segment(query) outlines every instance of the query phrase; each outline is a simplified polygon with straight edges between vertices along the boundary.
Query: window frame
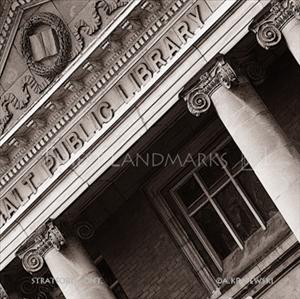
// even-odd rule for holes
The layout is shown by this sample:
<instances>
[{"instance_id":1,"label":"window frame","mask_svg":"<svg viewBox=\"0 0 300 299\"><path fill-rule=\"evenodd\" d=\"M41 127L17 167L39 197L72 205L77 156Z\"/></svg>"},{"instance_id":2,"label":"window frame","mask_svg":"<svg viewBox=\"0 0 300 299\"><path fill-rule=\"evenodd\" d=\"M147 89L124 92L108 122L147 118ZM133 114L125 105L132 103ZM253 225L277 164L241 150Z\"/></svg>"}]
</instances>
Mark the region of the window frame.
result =
<instances>
[{"instance_id":1,"label":"window frame","mask_svg":"<svg viewBox=\"0 0 300 299\"><path fill-rule=\"evenodd\" d=\"M220 206L215 198L216 195L221 193L223 189L231 183L240 196L243 201L261 229L266 230L267 226L260 212L255 207L253 203L236 178L248 166L248 162L242 164L243 158L233 166L233 174L217 153L232 141L232 138L229 136L215 146L208 154L208 156L214 155L224 170L224 176L211 186L212 191L205 184L197 173L203 166L198 166L193 169L187 174L182 177L170 190L170 194L195 234L206 250L215 264L219 271L223 272L223 264L221 259L193 217L205 204L210 203L240 250L244 250L245 243L241 238L236 230ZM189 207L186 207L177 191L182 186L191 178L193 177L204 193L193 202ZM204 201L200 202L202 197L207 197ZM208 160L208 157L204 162Z\"/></svg>"},{"instance_id":2,"label":"window frame","mask_svg":"<svg viewBox=\"0 0 300 299\"><path fill-rule=\"evenodd\" d=\"M117 278L109 265L106 260L103 256L102 254L101 254L97 256L97 257L94 261L94 263L98 270L98 266L102 261L106 261L105 262L114 276L116 280L110 285L105 281L106 285L111 289L112 293L114 289L118 286L120 286L122 289L126 297L128 298L128 297L125 291Z\"/></svg>"}]
</instances>

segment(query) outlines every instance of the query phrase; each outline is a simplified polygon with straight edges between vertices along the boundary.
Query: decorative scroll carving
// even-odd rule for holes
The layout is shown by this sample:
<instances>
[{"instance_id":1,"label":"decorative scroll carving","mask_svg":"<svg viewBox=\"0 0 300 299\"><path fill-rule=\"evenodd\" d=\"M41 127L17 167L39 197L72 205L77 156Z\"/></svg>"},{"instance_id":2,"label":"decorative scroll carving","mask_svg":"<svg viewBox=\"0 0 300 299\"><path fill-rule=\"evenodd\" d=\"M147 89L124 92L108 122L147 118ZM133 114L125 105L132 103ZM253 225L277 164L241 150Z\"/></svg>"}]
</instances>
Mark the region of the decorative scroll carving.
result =
<instances>
[{"instance_id":1,"label":"decorative scroll carving","mask_svg":"<svg viewBox=\"0 0 300 299\"><path fill-rule=\"evenodd\" d=\"M50 294L51 290L53 289L53 285L51 284L44 284L32 283L32 278L30 277L25 277L18 282L19 290L21 294L22 298L41 299L49 299L53 298Z\"/></svg>"},{"instance_id":2,"label":"decorative scroll carving","mask_svg":"<svg viewBox=\"0 0 300 299\"><path fill-rule=\"evenodd\" d=\"M9 108L10 103L14 108L19 110L24 109L27 105L29 101L28 97L17 98L13 93L9 93L5 95L0 99L0 134L2 134L6 126L11 119L13 115Z\"/></svg>"},{"instance_id":3,"label":"decorative scroll carving","mask_svg":"<svg viewBox=\"0 0 300 299\"><path fill-rule=\"evenodd\" d=\"M256 20L250 25L250 30L254 32L256 35L258 43L264 48L267 49L276 45L281 41L282 37L281 31L284 27L291 19L296 18L300 20L300 0L272 0L270 8L264 15L260 17Z\"/></svg>"},{"instance_id":4,"label":"decorative scroll carving","mask_svg":"<svg viewBox=\"0 0 300 299\"><path fill-rule=\"evenodd\" d=\"M82 32L90 36L92 35L99 30L102 24L101 18L97 10L97 3L95 3L95 5L94 9L92 13L92 17L94 21L94 24L92 25L87 24L85 20L80 19L74 26L75 30L73 32L75 37L79 44L79 49L75 50L78 51L72 55L76 56L84 47L84 39L82 35Z\"/></svg>"},{"instance_id":5,"label":"decorative scroll carving","mask_svg":"<svg viewBox=\"0 0 300 299\"><path fill-rule=\"evenodd\" d=\"M10 157L10 151L8 149L2 150L4 149L1 149L0 154L0 167L3 167L7 165L11 162Z\"/></svg>"},{"instance_id":6,"label":"decorative scroll carving","mask_svg":"<svg viewBox=\"0 0 300 299\"><path fill-rule=\"evenodd\" d=\"M3 286L2 286L0 282L0 299L9 299L8 295L5 290Z\"/></svg>"},{"instance_id":7,"label":"decorative scroll carving","mask_svg":"<svg viewBox=\"0 0 300 299\"><path fill-rule=\"evenodd\" d=\"M79 238L83 240L87 240L92 238L93 237L95 233L95 229L93 225L89 222L85 221L84 222L80 222L76 224L76 232Z\"/></svg>"},{"instance_id":8,"label":"decorative scroll carving","mask_svg":"<svg viewBox=\"0 0 300 299\"><path fill-rule=\"evenodd\" d=\"M79 44L79 49L78 47L73 55L73 56L77 56L80 51L84 48L84 39L82 35L82 32L90 36L96 33L100 28L102 24L102 22L101 17L99 13L99 9L101 8L105 11L107 15L110 15L118 9L128 4L129 0L99 0L101 1L96 1L95 4L92 14L92 18L95 22L91 25L90 25L84 20L80 19L74 26L74 35Z\"/></svg>"},{"instance_id":9,"label":"decorative scroll carving","mask_svg":"<svg viewBox=\"0 0 300 299\"><path fill-rule=\"evenodd\" d=\"M52 79L64 69L70 59L71 45L71 37L69 32L66 26L61 19L57 16L51 13L41 13L38 15L33 16L30 20L25 23L23 32L22 41L22 53L24 57L29 68L36 74L40 76ZM57 57L54 63L50 66L46 65L41 62L34 61L29 37L31 36L39 25L47 25L51 27L55 32L58 40L58 52Z\"/></svg>"},{"instance_id":10,"label":"decorative scroll carving","mask_svg":"<svg viewBox=\"0 0 300 299\"><path fill-rule=\"evenodd\" d=\"M27 272L32 273L39 271L43 268L44 262L44 255L50 250L54 248L59 251L61 247L65 245L65 240L63 236L56 226L51 222L48 222L35 232L33 236L18 250L17 255L22 261L22 265Z\"/></svg>"},{"instance_id":11,"label":"decorative scroll carving","mask_svg":"<svg viewBox=\"0 0 300 299\"><path fill-rule=\"evenodd\" d=\"M202 113L206 112L210 107L211 105L211 100L209 96L200 88L199 87L192 90L186 99L187 105L189 110L193 115L198 116Z\"/></svg>"},{"instance_id":12,"label":"decorative scroll carving","mask_svg":"<svg viewBox=\"0 0 300 299\"><path fill-rule=\"evenodd\" d=\"M206 112L210 108L211 104L211 96L217 88L218 89L221 85L228 89L230 89L233 83L237 81L237 76L235 72L230 65L221 58L207 71L200 75L200 77L196 85L189 91L184 95L184 99L187 103L188 110L194 115L198 117L202 113Z\"/></svg>"},{"instance_id":13,"label":"decorative scroll carving","mask_svg":"<svg viewBox=\"0 0 300 299\"><path fill-rule=\"evenodd\" d=\"M31 98L31 97L29 90L29 86L36 94L40 94L49 84L49 81L44 81L44 84L40 85L38 83L35 78L29 75L27 75L22 79L23 83L22 88L23 92L25 92L27 99L30 100Z\"/></svg>"},{"instance_id":14,"label":"decorative scroll carving","mask_svg":"<svg viewBox=\"0 0 300 299\"><path fill-rule=\"evenodd\" d=\"M102 92L103 88L102 86L108 82L120 72L115 69L121 69L136 56L129 53L131 53L142 50L144 48L137 49L137 43L145 45L161 32L163 25L160 20L174 14L172 2L166 3L160 6L162 8L160 12L148 14L144 12L145 8L144 5L146 2L138 6L135 10L141 11L144 16L144 23L147 24L147 30L142 34L137 34L133 29L131 33L131 37L126 36L126 45L120 54L114 53L112 56L103 46L98 43L99 47L90 55L88 60L92 65L91 67L87 65L87 70L80 66L75 72L76 74L84 69L85 73L85 80L87 88L83 92L75 93L65 89L61 85L58 89L45 104L49 113L47 130L39 128L34 120L34 115L39 112L37 111L31 116L28 122L24 123L21 127L30 126L29 142L25 149L22 144L19 148L17 142L9 145L11 156L10 164L0 167L0 172L1 176L5 176L5 180L1 180L0 187L5 186L16 178L22 169L32 161L27 159L27 154L35 158L44 147L52 141L52 136L56 136L57 132L56 126L59 122L64 130L66 125L75 118L77 112L67 114L67 110L78 111L77 105L85 105L92 100L91 94ZM177 4L180 8L175 14L179 13L186 0L178 0ZM149 2L162 3L162 0L152 0ZM9 161L3 157L4 164ZM93 66L97 71L92 71ZM7 144L10 140L4 142Z\"/></svg>"},{"instance_id":15,"label":"decorative scroll carving","mask_svg":"<svg viewBox=\"0 0 300 299\"><path fill-rule=\"evenodd\" d=\"M258 60L253 59L252 60L246 61L242 67L244 72L249 79L253 84L257 86L261 84L265 81L266 77L266 71L262 64L257 61Z\"/></svg>"},{"instance_id":16,"label":"decorative scroll carving","mask_svg":"<svg viewBox=\"0 0 300 299\"><path fill-rule=\"evenodd\" d=\"M129 2L129 0L101 0L97 2L97 8L103 8L105 12L109 15L110 15L117 10L117 9L122 7L128 4Z\"/></svg>"},{"instance_id":17,"label":"decorative scroll carving","mask_svg":"<svg viewBox=\"0 0 300 299\"><path fill-rule=\"evenodd\" d=\"M292 10L295 17L296 18L300 20L300 1L298 0L290 0L290 5Z\"/></svg>"}]
</instances>

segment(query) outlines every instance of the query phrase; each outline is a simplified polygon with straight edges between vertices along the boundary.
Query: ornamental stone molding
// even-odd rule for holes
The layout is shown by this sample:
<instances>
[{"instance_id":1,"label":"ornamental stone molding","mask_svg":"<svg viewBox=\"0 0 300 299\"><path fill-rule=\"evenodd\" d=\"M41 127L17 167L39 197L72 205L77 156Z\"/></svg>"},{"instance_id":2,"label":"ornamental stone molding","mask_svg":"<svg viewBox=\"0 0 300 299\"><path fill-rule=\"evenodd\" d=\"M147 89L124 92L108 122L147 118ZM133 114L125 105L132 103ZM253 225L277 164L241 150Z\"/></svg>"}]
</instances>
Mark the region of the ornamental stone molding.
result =
<instances>
[{"instance_id":1,"label":"ornamental stone molding","mask_svg":"<svg viewBox=\"0 0 300 299\"><path fill-rule=\"evenodd\" d=\"M5 290L3 286L2 286L0 282L0 299L9 299L8 295Z\"/></svg>"},{"instance_id":2,"label":"ornamental stone molding","mask_svg":"<svg viewBox=\"0 0 300 299\"><path fill-rule=\"evenodd\" d=\"M60 251L62 247L66 244L64 237L57 227L54 225L52 221L48 221L33 234L19 249L16 254L22 261L22 265L27 272L32 273L40 271L44 265L44 257L47 252L53 249Z\"/></svg>"},{"instance_id":3,"label":"ornamental stone molding","mask_svg":"<svg viewBox=\"0 0 300 299\"><path fill-rule=\"evenodd\" d=\"M45 120L50 119L46 127L42 129L35 125L34 114L31 118L24 126L28 132L28 136L29 142L17 148L13 142L14 138L10 139L4 144L9 148L8 151L11 155L12 159L4 159L0 164L0 176L5 178L0 181L0 190L19 173L50 141L89 103L96 93L101 92L123 68L127 67L128 63L135 57L131 54L140 52L145 45L149 44L155 36L159 34L164 27L161 19L171 20L183 8L187 0L180 0L177 4L163 5L157 6L164 9L159 10L150 3L161 3L161 1L146 1L143 5L137 6L135 10L138 10L143 18L143 23L148 27L137 30L128 30L132 25L126 20L132 18L130 13L122 24L112 32L122 30L127 32L122 35L118 35L120 39L126 39L126 41L121 43L122 47L118 52L111 46L108 42L109 38L98 47L70 77L75 77L76 80L66 80L66 83L59 88L35 114L45 115ZM24 92L28 95L30 90L35 93L40 92L41 85L37 85L32 76L24 78ZM9 119L3 120L3 126L0 132L3 134L9 121L13 123L13 112L9 108L7 114ZM77 93L69 89L75 88L77 77L82 82L88 82L88 86L79 89ZM152 7L155 8L155 14L150 14ZM112 51L107 51L110 46L112 47ZM21 128L13 134L16 135ZM26 95L25 99L29 99Z\"/></svg>"},{"instance_id":4,"label":"ornamental stone molding","mask_svg":"<svg viewBox=\"0 0 300 299\"><path fill-rule=\"evenodd\" d=\"M237 81L237 75L229 63L225 61L223 57L219 57L216 62L211 62L207 68L202 72L200 74L199 78L192 88L183 94L183 97L187 104L188 109L190 113L198 117L201 114L209 110L211 103L211 96L219 87L223 86L228 89Z\"/></svg>"},{"instance_id":5,"label":"ornamental stone molding","mask_svg":"<svg viewBox=\"0 0 300 299\"><path fill-rule=\"evenodd\" d=\"M272 0L270 5L267 11L257 16L257 17L250 26L249 29L256 34L257 41L263 48L268 49L276 45L281 41L282 37L282 30L286 24L294 18L300 20L300 0Z\"/></svg>"},{"instance_id":6,"label":"ornamental stone molding","mask_svg":"<svg viewBox=\"0 0 300 299\"><path fill-rule=\"evenodd\" d=\"M84 240L88 240L92 238L94 236L95 232L95 228L93 224L87 221L81 221L81 222L75 224L76 233L80 239Z\"/></svg>"}]
</instances>

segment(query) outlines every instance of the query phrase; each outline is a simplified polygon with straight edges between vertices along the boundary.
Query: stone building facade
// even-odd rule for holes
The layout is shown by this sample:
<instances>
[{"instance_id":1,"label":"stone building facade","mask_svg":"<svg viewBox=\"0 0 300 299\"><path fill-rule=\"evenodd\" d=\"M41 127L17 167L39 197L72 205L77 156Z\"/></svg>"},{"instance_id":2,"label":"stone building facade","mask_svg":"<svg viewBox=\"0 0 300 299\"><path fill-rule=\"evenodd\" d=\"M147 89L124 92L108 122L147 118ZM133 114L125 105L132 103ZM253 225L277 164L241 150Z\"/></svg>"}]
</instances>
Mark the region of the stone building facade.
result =
<instances>
[{"instance_id":1,"label":"stone building facade","mask_svg":"<svg viewBox=\"0 0 300 299\"><path fill-rule=\"evenodd\" d=\"M133 299L257 299L296 299L300 297L300 157L300 68L300 0L11 0L1 0L0 8L0 298Z\"/></svg>"}]
</instances>

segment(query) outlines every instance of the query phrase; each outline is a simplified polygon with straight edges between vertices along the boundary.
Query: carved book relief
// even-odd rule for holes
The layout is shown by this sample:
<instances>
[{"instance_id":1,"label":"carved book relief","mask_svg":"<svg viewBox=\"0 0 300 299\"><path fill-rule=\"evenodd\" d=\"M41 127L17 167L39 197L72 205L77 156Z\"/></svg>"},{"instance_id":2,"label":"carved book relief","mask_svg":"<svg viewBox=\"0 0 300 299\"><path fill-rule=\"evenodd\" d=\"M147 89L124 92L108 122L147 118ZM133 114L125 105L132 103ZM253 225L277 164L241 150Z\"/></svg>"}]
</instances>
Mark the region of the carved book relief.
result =
<instances>
[{"instance_id":1,"label":"carved book relief","mask_svg":"<svg viewBox=\"0 0 300 299\"><path fill-rule=\"evenodd\" d=\"M58 53L58 46L57 41L54 30L51 27L50 29L39 32L29 37L34 61L40 61L44 59L49 57L54 56Z\"/></svg>"}]
</instances>

